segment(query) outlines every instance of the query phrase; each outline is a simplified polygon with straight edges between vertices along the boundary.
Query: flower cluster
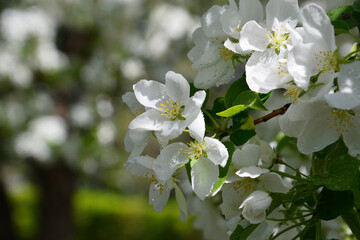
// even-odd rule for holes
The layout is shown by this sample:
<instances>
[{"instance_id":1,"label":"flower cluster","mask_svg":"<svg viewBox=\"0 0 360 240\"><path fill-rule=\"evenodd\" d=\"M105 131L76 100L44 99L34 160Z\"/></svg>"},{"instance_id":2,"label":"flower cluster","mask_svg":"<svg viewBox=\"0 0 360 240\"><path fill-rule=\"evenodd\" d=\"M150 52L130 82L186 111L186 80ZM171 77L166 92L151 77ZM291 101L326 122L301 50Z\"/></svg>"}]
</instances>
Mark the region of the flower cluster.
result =
<instances>
[{"instance_id":1,"label":"flower cluster","mask_svg":"<svg viewBox=\"0 0 360 240\"><path fill-rule=\"evenodd\" d=\"M353 37L349 47L344 46L343 38L334 29L333 17L345 8L336 9L335 13L327 14L324 9L314 3L299 7L297 0L270 0L264 8L259 0L240 0L239 5L233 0L229 0L229 5L212 7L201 17L201 25L193 34L194 46L188 54L193 69L199 72L194 80L195 94L190 97L190 85L182 75L171 72L166 73L165 84L153 81L142 80L133 86L134 92L125 94L123 100L137 117L130 123L125 142L126 148L131 154L126 164L127 169L135 175L142 176L151 181L149 200L156 211L161 211L169 198L170 191L174 188L183 221L187 216L187 202L178 185L189 182L192 190L184 193L190 199L192 191L203 203L218 202L220 218L225 219L228 233L245 232L251 225L260 225L248 231L247 239L266 239L289 232L289 239L295 239L308 231L305 223L316 224L319 219L308 217L320 214L320 219L327 220L335 218L322 215L318 202L329 192L343 190L352 191L360 185L338 185L326 179L337 176L334 164L346 158L359 168L360 142L360 64L357 54L359 42L358 31L354 33L346 32ZM297 156L314 158L312 167L307 165L304 172L298 169L301 164L293 167L281 159L281 153L271 147L269 143L255 136L255 125L281 114L277 122L287 139L295 139ZM231 84L224 97L216 100L212 109L206 109L204 102L206 95L205 89L229 83L234 77L240 64L245 64L245 75ZM254 110L267 110L265 105L272 109L271 104L264 104L270 98L284 99L287 104L269 114L254 121L252 117ZM161 145L160 153L156 159L142 154L151 132ZM190 139L187 144L178 141L180 134ZM326 154L328 150L339 148L341 153ZM279 150L284 144L278 139L276 143ZM353 176L360 177L360 171L356 169ZM319 169L319 159L326 164ZM315 190L324 187L320 195ZM315 198L307 200L308 193Z\"/></svg>"}]
</instances>

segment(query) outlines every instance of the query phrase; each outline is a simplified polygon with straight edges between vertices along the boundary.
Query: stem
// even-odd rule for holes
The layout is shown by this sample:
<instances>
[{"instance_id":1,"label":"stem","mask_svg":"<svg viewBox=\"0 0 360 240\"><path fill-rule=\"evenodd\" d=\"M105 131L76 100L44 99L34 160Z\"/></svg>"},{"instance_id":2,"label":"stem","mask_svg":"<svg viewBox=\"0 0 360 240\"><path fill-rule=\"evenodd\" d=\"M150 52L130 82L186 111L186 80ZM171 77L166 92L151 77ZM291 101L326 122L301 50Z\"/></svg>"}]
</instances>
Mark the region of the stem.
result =
<instances>
[{"instance_id":1,"label":"stem","mask_svg":"<svg viewBox=\"0 0 360 240\"><path fill-rule=\"evenodd\" d=\"M272 111L272 112L266 115L255 120L254 119L254 123L255 125L261 123L261 122L265 122L276 116L284 114L288 109L290 107L291 103L289 103L280 108Z\"/></svg>"},{"instance_id":2,"label":"stem","mask_svg":"<svg viewBox=\"0 0 360 240\"><path fill-rule=\"evenodd\" d=\"M273 172L285 177L290 177L288 178L296 179L296 180L305 182L312 183L312 181L310 180L299 177L294 176L290 174L285 173L277 170L270 170L270 172Z\"/></svg>"},{"instance_id":3,"label":"stem","mask_svg":"<svg viewBox=\"0 0 360 240\"><path fill-rule=\"evenodd\" d=\"M313 219L309 219L309 220L302 222L299 223L291 226L283 230L274 236L270 238L270 240L274 240L275 239L284 233L294 228L302 225L307 225L305 224L309 223L313 221Z\"/></svg>"},{"instance_id":4,"label":"stem","mask_svg":"<svg viewBox=\"0 0 360 240\"><path fill-rule=\"evenodd\" d=\"M321 225L321 221L319 221L321 220L317 221L316 226L316 233L315 240L324 240L324 237L322 233Z\"/></svg>"},{"instance_id":5,"label":"stem","mask_svg":"<svg viewBox=\"0 0 360 240\"><path fill-rule=\"evenodd\" d=\"M283 219L265 218L268 220L273 221L283 221L281 222L285 221L294 220L302 218L313 215L313 213L309 213L301 216L291 218Z\"/></svg>"},{"instance_id":6,"label":"stem","mask_svg":"<svg viewBox=\"0 0 360 240\"><path fill-rule=\"evenodd\" d=\"M279 159L276 161L280 164L282 164L286 166L294 171L298 173L306 178L308 178L310 177L302 173L297 169L286 163L280 159Z\"/></svg>"},{"instance_id":7,"label":"stem","mask_svg":"<svg viewBox=\"0 0 360 240\"><path fill-rule=\"evenodd\" d=\"M341 215L344 220L351 230L356 239L360 240L360 218L359 214L354 207L352 209Z\"/></svg>"},{"instance_id":8,"label":"stem","mask_svg":"<svg viewBox=\"0 0 360 240\"><path fill-rule=\"evenodd\" d=\"M205 113L210 119L214 124L215 126L215 128L220 128L220 127L218 123L209 112L205 109L203 109L203 113Z\"/></svg>"}]
</instances>

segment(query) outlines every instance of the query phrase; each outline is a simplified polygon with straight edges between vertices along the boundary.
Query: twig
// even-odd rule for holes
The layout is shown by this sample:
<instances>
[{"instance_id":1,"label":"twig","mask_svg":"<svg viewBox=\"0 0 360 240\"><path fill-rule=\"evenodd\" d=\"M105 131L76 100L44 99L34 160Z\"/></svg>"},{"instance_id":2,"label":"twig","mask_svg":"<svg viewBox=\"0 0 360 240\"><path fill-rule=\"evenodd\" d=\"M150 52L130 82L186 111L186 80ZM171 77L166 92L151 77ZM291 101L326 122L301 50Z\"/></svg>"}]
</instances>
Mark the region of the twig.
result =
<instances>
[{"instance_id":1,"label":"twig","mask_svg":"<svg viewBox=\"0 0 360 240\"><path fill-rule=\"evenodd\" d=\"M255 120L254 119L254 123L255 125L260 123L265 122L276 116L284 114L288 109L290 107L291 103L289 103L280 108L275 110L272 110L274 111L266 115Z\"/></svg>"}]
</instances>

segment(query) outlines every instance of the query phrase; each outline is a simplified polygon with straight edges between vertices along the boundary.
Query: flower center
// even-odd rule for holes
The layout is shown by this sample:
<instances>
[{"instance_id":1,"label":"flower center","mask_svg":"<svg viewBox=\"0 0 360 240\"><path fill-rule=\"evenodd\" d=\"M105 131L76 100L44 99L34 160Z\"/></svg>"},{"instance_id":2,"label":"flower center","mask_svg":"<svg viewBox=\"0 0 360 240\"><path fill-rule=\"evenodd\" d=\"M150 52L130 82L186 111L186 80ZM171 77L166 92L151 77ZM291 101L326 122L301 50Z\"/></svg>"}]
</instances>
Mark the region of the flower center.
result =
<instances>
[{"instance_id":1,"label":"flower center","mask_svg":"<svg viewBox=\"0 0 360 240\"><path fill-rule=\"evenodd\" d=\"M138 108L140 109L136 109L135 115L138 116L142 114L143 112L142 108Z\"/></svg>"},{"instance_id":2,"label":"flower center","mask_svg":"<svg viewBox=\"0 0 360 240\"><path fill-rule=\"evenodd\" d=\"M285 76L290 73L288 72L287 67L287 62L286 58L284 58L278 61L278 75L280 78Z\"/></svg>"},{"instance_id":3,"label":"flower center","mask_svg":"<svg viewBox=\"0 0 360 240\"><path fill-rule=\"evenodd\" d=\"M226 62L232 57L233 53L232 51L223 46L221 47L219 47L219 54L220 58L224 60Z\"/></svg>"},{"instance_id":4,"label":"flower center","mask_svg":"<svg viewBox=\"0 0 360 240\"><path fill-rule=\"evenodd\" d=\"M145 178L150 180L153 184L154 182L155 188L153 190L154 192L157 188L158 190L159 188L160 194L162 194L164 190L164 186L161 184L159 182L156 178L154 174L151 174L150 176L149 172L146 172L145 177Z\"/></svg>"},{"instance_id":5,"label":"flower center","mask_svg":"<svg viewBox=\"0 0 360 240\"><path fill-rule=\"evenodd\" d=\"M169 97L168 101L165 101L165 103L161 103L159 109L161 112L162 110L161 116L163 116L171 120L176 120L174 119L178 118L181 120L185 120L185 118L181 116L181 114L184 110L184 108L183 103L179 102L178 100L174 101L170 98Z\"/></svg>"},{"instance_id":6,"label":"flower center","mask_svg":"<svg viewBox=\"0 0 360 240\"><path fill-rule=\"evenodd\" d=\"M349 127L353 126L354 123L353 120L354 113L352 111L346 110L336 109L332 109L331 112L330 116L327 119L327 120L332 121L330 128L334 128L339 132L347 132L349 131Z\"/></svg>"},{"instance_id":7,"label":"flower center","mask_svg":"<svg viewBox=\"0 0 360 240\"><path fill-rule=\"evenodd\" d=\"M286 91L282 96L287 98L287 102L289 103L293 103L293 104L297 101L302 90L301 88L295 86L293 87L292 87Z\"/></svg>"},{"instance_id":8,"label":"flower center","mask_svg":"<svg viewBox=\"0 0 360 240\"><path fill-rule=\"evenodd\" d=\"M245 178L245 179L240 181L232 182L233 188L236 192L242 196L243 196L255 190L255 188L256 180L251 178Z\"/></svg>"},{"instance_id":9,"label":"flower center","mask_svg":"<svg viewBox=\"0 0 360 240\"><path fill-rule=\"evenodd\" d=\"M204 142L200 145L195 139L195 142L190 141L190 142L186 144L189 146L183 153L189 160L194 159L198 161L202 155L205 155L205 152L203 148Z\"/></svg>"},{"instance_id":10,"label":"flower center","mask_svg":"<svg viewBox=\"0 0 360 240\"><path fill-rule=\"evenodd\" d=\"M330 71L331 75L332 74L335 72L337 65L337 58L336 54L332 51L321 51L317 54L314 54L315 56L317 68L317 71L320 72Z\"/></svg>"},{"instance_id":11,"label":"flower center","mask_svg":"<svg viewBox=\"0 0 360 240\"><path fill-rule=\"evenodd\" d=\"M268 46L267 47L275 50L275 51L278 55L280 52L280 48L282 47L286 49L287 49L287 45L285 45L289 43L289 37L290 33L286 30L282 24L280 28L280 29L274 26L273 25L273 30L271 31L268 29L266 30L270 32L266 35L270 40L270 42Z\"/></svg>"}]
</instances>

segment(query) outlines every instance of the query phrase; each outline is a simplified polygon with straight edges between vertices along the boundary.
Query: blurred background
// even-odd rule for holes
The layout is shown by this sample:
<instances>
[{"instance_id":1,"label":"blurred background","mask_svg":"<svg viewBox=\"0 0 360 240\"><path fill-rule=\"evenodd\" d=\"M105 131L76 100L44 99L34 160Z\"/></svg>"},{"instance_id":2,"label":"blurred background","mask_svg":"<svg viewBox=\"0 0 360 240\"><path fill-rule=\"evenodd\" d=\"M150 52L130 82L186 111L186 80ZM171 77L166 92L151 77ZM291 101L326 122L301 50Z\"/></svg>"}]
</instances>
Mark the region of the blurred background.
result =
<instances>
[{"instance_id":1,"label":"blurred background","mask_svg":"<svg viewBox=\"0 0 360 240\"><path fill-rule=\"evenodd\" d=\"M200 16L214 4L223 4L227 1L186 0L0 0L0 239L17 240L124 239L201 239L202 233L192 227L192 219L181 223L176 202L171 199L162 213L156 213L148 203L148 181L132 176L122 167L128 156L124 149L123 140L129 123L134 116L120 98L124 93L132 90L132 85L141 79L152 79L163 81L166 72L170 70L181 73L188 79L193 79L195 73L186 55L193 45L191 38L193 30L200 25Z\"/></svg>"},{"instance_id":2,"label":"blurred background","mask_svg":"<svg viewBox=\"0 0 360 240\"><path fill-rule=\"evenodd\" d=\"M149 181L131 176L122 166L130 155L124 151L123 140L129 123L134 117L121 98L124 93L132 90L132 85L143 78L164 81L165 73L170 70L183 74L191 82L195 74L186 55L193 45L191 38L192 33L200 24L200 17L214 4L228 4L226 0L14 0L0 0L0 240L36 240L155 239L201 239L203 234L192 226L197 217L192 217L186 222L181 222L176 202L172 198L161 213L154 212L148 201ZM145 150L151 155L151 147Z\"/></svg>"}]
</instances>

